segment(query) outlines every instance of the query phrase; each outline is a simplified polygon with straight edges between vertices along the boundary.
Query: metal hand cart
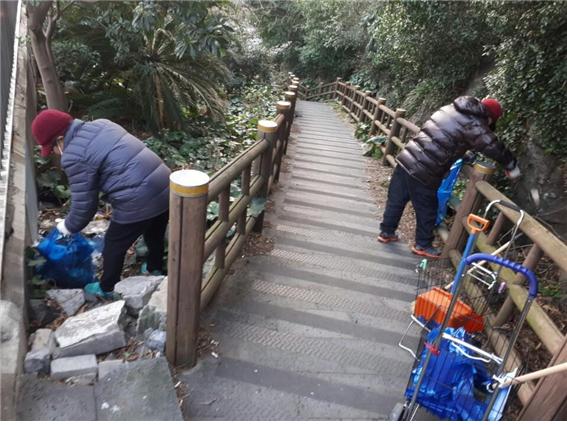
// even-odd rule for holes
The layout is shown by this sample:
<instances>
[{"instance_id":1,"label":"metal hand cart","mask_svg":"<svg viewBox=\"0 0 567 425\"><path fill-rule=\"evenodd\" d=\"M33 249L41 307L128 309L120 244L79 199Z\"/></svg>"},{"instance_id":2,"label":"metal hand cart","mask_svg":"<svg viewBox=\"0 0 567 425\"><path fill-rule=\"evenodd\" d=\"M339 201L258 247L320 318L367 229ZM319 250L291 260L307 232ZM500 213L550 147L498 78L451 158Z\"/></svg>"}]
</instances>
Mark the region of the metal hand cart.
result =
<instances>
[{"instance_id":1,"label":"metal hand cart","mask_svg":"<svg viewBox=\"0 0 567 425\"><path fill-rule=\"evenodd\" d=\"M514 378L518 371L511 367L515 353L513 348L531 305L537 293L538 283L534 273L525 267L494 255L484 254L469 255L479 232L485 230L488 224L485 219L472 215L468 219L471 235L457 274L452 279L452 265L447 261L422 261L418 267L419 276L416 300L413 305L410 324L399 345L414 356L414 366L405 393L406 401L397 405L390 419L412 420L421 406L442 419L465 420L497 420L502 416L509 392L501 387L501 383ZM498 329L491 326L492 313L490 299L497 291L472 275L461 284L466 272L480 262L491 263L508 268L525 276L529 284L529 295L521 312L512 329ZM415 325L419 327L421 333L418 346L415 351L406 345L404 340L410 328ZM451 294L442 288L452 281Z\"/></svg>"}]
</instances>

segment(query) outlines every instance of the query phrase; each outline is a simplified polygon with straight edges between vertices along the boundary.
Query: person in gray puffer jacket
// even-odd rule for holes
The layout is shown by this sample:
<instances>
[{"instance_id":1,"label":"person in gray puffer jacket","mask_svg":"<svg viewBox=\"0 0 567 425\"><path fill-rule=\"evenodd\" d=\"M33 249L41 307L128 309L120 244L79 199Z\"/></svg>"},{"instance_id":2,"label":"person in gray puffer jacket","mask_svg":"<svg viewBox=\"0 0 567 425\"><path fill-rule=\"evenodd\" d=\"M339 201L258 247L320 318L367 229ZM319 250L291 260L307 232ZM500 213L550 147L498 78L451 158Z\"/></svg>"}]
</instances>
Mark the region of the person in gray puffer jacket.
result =
<instances>
[{"instance_id":1,"label":"person in gray puffer jacket","mask_svg":"<svg viewBox=\"0 0 567 425\"><path fill-rule=\"evenodd\" d=\"M495 124L502 114L502 108L497 100L489 98L482 100L469 96L462 96L435 112L421 128L419 133L410 140L396 159L397 165L392 176L388 193L388 198L380 233L378 240L384 244L398 240L396 230L407 202L411 200L416 213L416 244L411 248L414 254L435 258L439 256L439 250L432 246L434 228L437 210L437 191L442 181L456 160L464 157L467 151L480 152L504 165L508 178L519 178L519 170L514 156L497 138L493 132Z\"/></svg>"},{"instance_id":2,"label":"person in gray puffer jacket","mask_svg":"<svg viewBox=\"0 0 567 425\"><path fill-rule=\"evenodd\" d=\"M100 119L89 122L74 119L68 114L50 108L40 112L32 123L32 132L41 148L42 157L54 152L61 155L61 165L68 178L71 194L71 210L65 219L56 226L63 235L78 233L90 222L97 210L100 191L112 207L112 219L105 237L103 253L103 274L100 283L95 282L86 286L85 291L95 296L111 297L115 284L120 280L125 254L139 236L143 235L148 248L147 270L153 274L163 274L164 237L168 219L170 170L159 157L134 136L117 124L105 119Z\"/></svg>"}]
</instances>

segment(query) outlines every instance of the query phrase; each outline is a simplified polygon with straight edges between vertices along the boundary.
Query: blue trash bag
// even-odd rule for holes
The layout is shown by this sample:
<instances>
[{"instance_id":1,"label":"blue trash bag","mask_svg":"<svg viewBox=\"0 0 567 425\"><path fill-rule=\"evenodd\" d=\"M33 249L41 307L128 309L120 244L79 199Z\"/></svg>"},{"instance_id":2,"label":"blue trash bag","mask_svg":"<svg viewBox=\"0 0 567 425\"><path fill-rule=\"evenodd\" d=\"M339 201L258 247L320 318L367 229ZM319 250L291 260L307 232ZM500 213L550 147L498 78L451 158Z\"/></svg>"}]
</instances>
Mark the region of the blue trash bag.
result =
<instances>
[{"instance_id":1,"label":"blue trash bag","mask_svg":"<svg viewBox=\"0 0 567 425\"><path fill-rule=\"evenodd\" d=\"M452 192L458 178L461 169L463 165L463 160L459 158L451 167L449 173L442 182L437 192L438 206L437 216L435 225L438 226L442 222L446 215L448 202L450 200Z\"/></svg>"},{"instance_id":2,"label":"blue trash bag","mask_svg":"<svg viewBox=\"0 0 567 425\"><path fill-rule=\"evenodd\" d=\"M491 394L488 389L492 381L491 376L482 362L470 359L460 353L450 341L442 339L438 355L432 354L419 391L417 399L417 403L441 419L450 420L481 420L488 406ZM425 360L428 351L426 347L422 352L418 365L412 372L405 395L407 399L412 399L419 377L422 373ZM463 328L456 329L448 328L444 332L467 342L470 338ZM433 343L439 332L439 326L431 331L427 337L427 343ZM467 349L460 346L468 354L474 354Z\"/></svg>"},{"instance_id":3,"label":"blue trash bag","mask_svg":"<svg viewBox=\"0 0 567 425\"><path fill-rule=\"evenodd\" d=\"M95 245L79 233L64 237L55 227L38 245L37 249L46 260L44 264L38 267L37 273L45 279L54 281L59 288L82 288L87 284L95 281L95 270L92 260L92 254L95 249Z\"/></svg>"}]
</instances>

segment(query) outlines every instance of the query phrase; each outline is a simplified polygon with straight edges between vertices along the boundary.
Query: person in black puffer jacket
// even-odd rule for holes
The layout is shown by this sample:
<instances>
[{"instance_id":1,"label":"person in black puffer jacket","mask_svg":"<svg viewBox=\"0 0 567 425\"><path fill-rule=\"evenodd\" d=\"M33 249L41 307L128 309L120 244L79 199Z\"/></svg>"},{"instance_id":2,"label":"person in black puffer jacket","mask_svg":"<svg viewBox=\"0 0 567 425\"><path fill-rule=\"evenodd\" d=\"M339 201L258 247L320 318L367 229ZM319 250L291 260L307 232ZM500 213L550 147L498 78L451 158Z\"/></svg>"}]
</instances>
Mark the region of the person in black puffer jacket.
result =
<instances>
[{"instance_id":1,"label":"person in black puffer jacket","mask_svg":"<svg viewBox=\"0 0 567 425\"><path fill-rule=\"evenodd\" d=\"M103 272L101 281L88 284L85 288L87 294L108 298L112 298L115 284L120 280L126 252L141 234L148 247L147 270L154 275L163 274L164 237L168 220L169 198L169 169L158 156L122 127L106 119L100 119L89 122L74 119L67 113L52 109L47 109L40 112L32 122L32 132L41 149L41 155L45 157L54 152L61 156L61 165L68 178L71 194L71 209L66 218L57 225L57 229L64 235L80 232L90 221L96 213L100 191L112 206L112 219L104 240L103 259Z\"/></svg>"},{"instance_id":2,"label":"person in black puffer jacket","mask_svg":"<svg viewBox=\"0 0 567 425\"><path fill-rule=\"evenodd\" d=\"M388 192L388 199L378 240L383 243L394 242L399 239L395 233L407 202L411 200L416 214L416 225L415 244L412 248L412 252L418 255L435 258L439 257L440 253L432 244L434 237L433 233L437 210L437 190L452 164L459 158L463 158L468 150L482 153L503 165L509 178L516 179L520 174L516 160L510 151L498 140L493 131L496 122L502 114L502 108L497 100L489 98L481 100L471 96L462 96L435 112L421 128L419 133L408 142L404 149L396 158L397 164L392 176Z\"/></svg>"}]
</instances>

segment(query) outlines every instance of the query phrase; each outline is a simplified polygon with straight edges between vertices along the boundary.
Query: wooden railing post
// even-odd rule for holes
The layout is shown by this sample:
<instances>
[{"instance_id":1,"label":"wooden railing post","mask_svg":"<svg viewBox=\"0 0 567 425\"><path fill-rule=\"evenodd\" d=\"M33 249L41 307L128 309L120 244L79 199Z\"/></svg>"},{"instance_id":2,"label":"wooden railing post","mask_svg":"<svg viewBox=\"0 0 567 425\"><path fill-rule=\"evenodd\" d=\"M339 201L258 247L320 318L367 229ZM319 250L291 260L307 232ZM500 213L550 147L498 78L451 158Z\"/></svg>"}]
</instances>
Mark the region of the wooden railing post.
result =
<instances>
[{"instance_id":1,"label":"wooden railing post","mask_svg":"<svg viewBox=\"0 0 567 425\"><path fill-rule=\"evenodd\" d=\"M472 168L463 198L458 207L454 217L454 221L443 249L442 255L443 259L449 256L449 252L453 249L461 250L468 233L463 226L463 219L476 209L480 201L481 197L476 187L477 182L483 180L488 180L495 170L493 167L487 167L476 163Z\"/></svg>"},{"instance_id":2,"label":"wooden railing post","mask_svg":"<svg viewBox=\"0 0 567 425\"><path fill-rule=\"evenodd\" d=\"M337 92L341 91L340 90L340 83L342 80L342 78L338 77L337 78L335 82L335 87L334 94L332 98L335 99L340 96Z\"/></svg>"},{"instance_id":3,"label":"wooden railing post","mask_svg":"<svg viewBox=\"0 0 567 425\"><path fill-rule=\"evenodd\" d=\"M393 155L396 150L396 146L393 142L392 139L394 136L397 137L399 136L401 127L397 120L397 119L405 116L407 110L397 108L395 112L390 130L387 138L383 160L383 165L389 165L388 158L387 160L388 155Z\"/></svg>"},{"instance_id":4,"label":"wooden railing post","mask_svg":"<svg viewBox=\"0 0 567 425\"><path fill-rule=\"evenodd\" d=\"M268 147L262 155L260 166L260 175L263 180L262 186L258 194L258 197L266 199L269 195L272 177L273 163L273 156L274 142L277 135L278 126L276 122L268 120L260 120L258 124L258 140L265 138L268 142ZM263 229L264 211L258 216L258 217L254 227L254 232L261 233Z\"/></svg>"},{"instance_id":5,"label":"wooden railing post","mask_svg":"<svg viewBox=\"0 0 567 425\"><path fill-rule=\"evenodd\" d=\"M502 325L507 322L509 318L515 309L515 304L509 293L497 314L494 320L493 326L497 327ZM543 252L535 243L530 249L522 265L530 270L534 270L543 255ZM526 280L523 274L517 273L513 282L507 282L512 285L520 285Z\"/></svg>"},{"instance_id":6,"label":"wooden railing post","mask_svg":"<svg viewBox=\"0 0 567 425\"><path fill-rule=\"evenodd\" d=\"M373 116L370 131L370 135L373 135L376 131L377 126L376 125L376 121L381 117L381 113L380 106L385 104L386 99L384 98L379 98L378 97L377 102Z\"/></svg>"},{"instance_id":7,"label":"wooden railing post","mask_svg":"<svg viewBox=\"0 0 567 425\"><path fill-rule=\"evenodd\" d=\"M363 99L362 97L361 108L359 112L359 122L364 123L367 119L365 112L368 105L368 99L370 96L371 91L366 91L364 92L364 96Z\"/></svg>"},{"instance_id":8,"label":"wooden railing post","mask_svg":"<svg viewBox=\"0 0 567 425\"><path fill-rule=\"evenodd\" d=\"M280 140L281 145L276 158L277 164L277 169L276 173L274 177L274 182L278 182L281 169L282 159L284 154L287 150L287 146L289 134L289 131L291 127L290 116L291 106L291 102L287 101L278 101L276 105L276 109L278 114L282 114L285 118L284 122L280 129L278 129L278 136Z\"/></svg>"},{"instance_id":9,"label":"wooden railing post","mask_svg":"<svg viewBox=\"0 0 567 425\"><path fill-rule=\"evenodd\" d=\"M288 136L289 138L289 133L291 130L291 126L292 126L295 115L295 109L297 96L296 95L293 91L286 91L285 93L284 91L284 96L285 100L291 103L290 118L290 123L288 132ZM286 149L283 153L287 153L287 142L286 145Z\"/></svg>"},{"instance_id":10,"label":"wooden railing post","mask_svg":"<svg viewBox=\"0 0 567 425\"><path fill-rule=\"evenodd\" d=\"M352 114L354 110L354 105L356 101L357 91L359 87L360 86L352 86L351 84L351 88L352 92L350 97L349 114L349 118L352 118Z\"/></svg>"},{"instance_id":11,"label":"wooden railing post","mask_svg":"<svg viewBox=\"0 0 567 425\"><path fill-rule=\"evenodd\" d=\"M170 179L169 239L168 270L167 323L166 357L172 365L194 367L197 359L197 341L199 326L199 320L204 244L206 225L206 214L208 199L208 188L209 178L207 174L194 170L180 170L171 174Z\"/></svg>"}]
</instances>

